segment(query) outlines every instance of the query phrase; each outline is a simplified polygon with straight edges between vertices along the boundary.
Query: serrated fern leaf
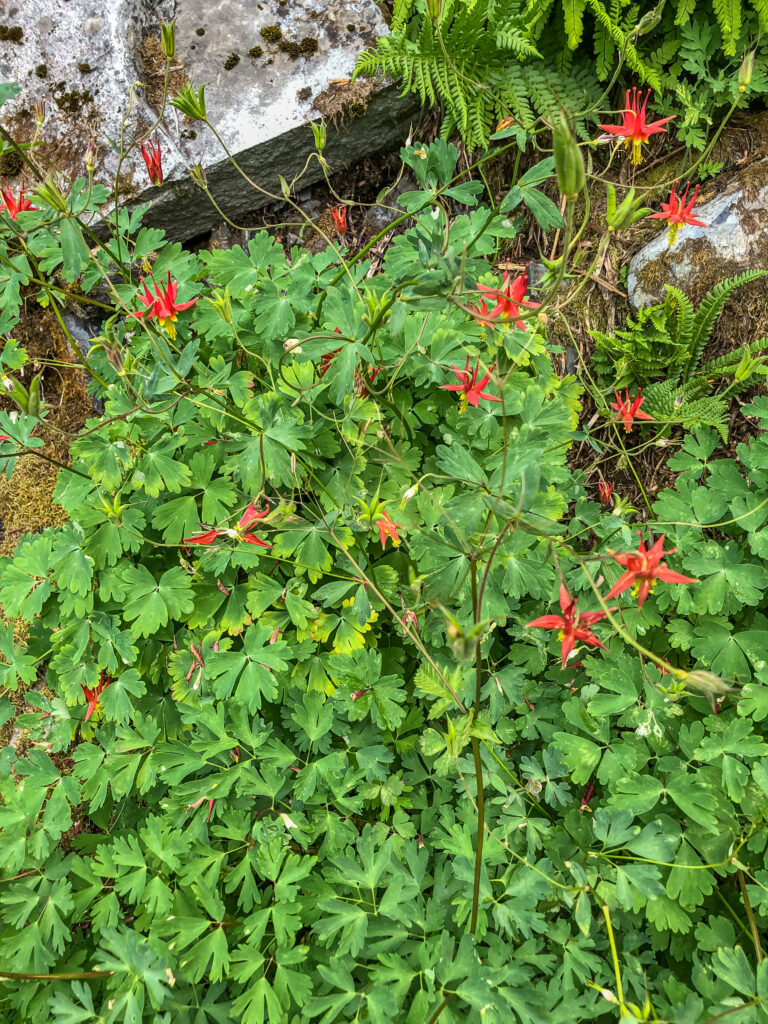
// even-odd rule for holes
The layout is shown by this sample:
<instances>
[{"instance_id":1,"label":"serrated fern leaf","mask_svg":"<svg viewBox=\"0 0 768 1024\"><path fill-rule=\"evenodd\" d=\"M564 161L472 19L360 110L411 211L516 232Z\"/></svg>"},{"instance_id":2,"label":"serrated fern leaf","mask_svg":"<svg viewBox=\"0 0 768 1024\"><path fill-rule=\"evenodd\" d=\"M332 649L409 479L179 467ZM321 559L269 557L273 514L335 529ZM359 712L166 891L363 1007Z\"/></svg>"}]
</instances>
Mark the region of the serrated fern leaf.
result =
<instances>
[{"instance_id":1,"label":"serrated fern leaf","mask_svg":"<svg viewBox=\"0 0 768 1024\"><path fill-rule=\"evenodd\" d=\"M727 300L734 290L763 276L768 272L763 270L748 270L738 276L724 280L708 293L695 316L691 338L690 356L683 372L683 380L687 380L698 368L702 353L710 335L714 323L720 314Z\"/></svg>"}]
</instances>

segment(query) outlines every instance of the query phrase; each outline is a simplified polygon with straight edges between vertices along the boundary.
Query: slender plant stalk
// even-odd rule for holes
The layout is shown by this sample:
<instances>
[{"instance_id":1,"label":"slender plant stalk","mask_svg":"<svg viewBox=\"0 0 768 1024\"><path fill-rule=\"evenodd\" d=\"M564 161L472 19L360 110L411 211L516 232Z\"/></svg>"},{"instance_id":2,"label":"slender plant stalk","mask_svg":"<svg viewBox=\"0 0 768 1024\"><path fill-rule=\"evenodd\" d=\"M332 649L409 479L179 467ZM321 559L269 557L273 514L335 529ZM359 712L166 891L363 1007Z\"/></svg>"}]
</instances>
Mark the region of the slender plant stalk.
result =
<instances>
[{"instance_id":1,"label":"slender plant stalk","mask_svg":"<svg viewBox=\"0 0 768 1024\"><path fill-rule=\"evenodd\" d=\"M744 873L742 870L738 870L738 876L739 884L746 911L751 933L755 948L758 963L763 961L763 954L758 930L747 891Z\"/></svg>"},{"instance_id":2,"label":"slender plant stalk","mask_svg":"<svg viewBox=\"0 0 768 1024\"><path fill-rule=\"evenodd\" d=\"M477 789L477 836L476 843L470 933L474 935L476 930L479 906L480 879L482 868L485 822L484 792L479 738L473 736L471 740L475 769ZM482 659L480 641L478 638L475 647L476 684L474 711L476 717L480 706L482 682ZM471 583L475 625L480 622L480 607L478 597L477 574L477 564L474 558L471 562Z\"/></svg>"}]
</instances>

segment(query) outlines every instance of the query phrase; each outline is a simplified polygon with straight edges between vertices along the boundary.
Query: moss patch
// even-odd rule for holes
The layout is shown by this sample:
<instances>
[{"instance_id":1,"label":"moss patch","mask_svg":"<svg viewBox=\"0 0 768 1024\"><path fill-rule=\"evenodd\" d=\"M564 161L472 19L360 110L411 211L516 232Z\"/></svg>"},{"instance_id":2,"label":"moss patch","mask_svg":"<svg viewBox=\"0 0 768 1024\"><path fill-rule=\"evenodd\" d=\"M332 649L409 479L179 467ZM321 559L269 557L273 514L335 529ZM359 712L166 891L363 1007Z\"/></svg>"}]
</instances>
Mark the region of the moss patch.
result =
<instances>
[{"instance_id":1,"label":"moss patch","mask_svg":"<svg viewBox=\"0 0 768 1024\"><path fill-rule=\"evenodd\" d=\"M15 151L12 150L0 155L0 176L7 177L14 177L22 172L24 165L22 157Z\"/></svg>"},{"instance_id":2,"label":"moss patch","mask_svg":"<svg viewBox=\"0 0 768 1024\"><path fill-rule=\"evenodd\" d=\"M36 66L34 70L34 74L39 78L43 79L47 78L48 70L46 64L42 63Z\"/></svg>"},{"instance_id":3,"label":"moss patch","mask_svg":"<svg viewBox=\"0 0 768 1024\"><path fill-rule=\"evenodd\" d=\"M309 56L316 53L319 48L318 40L313 37L306 37L301 40L300 47L302 55Z\"/></svg>"},{"instance_id":4,"label":"moss patch","mask_svg":"<svg viewBox=\"0 0 768 1024\"><path fill-rule=\"evenodd\" d=\"M5 41L12 42L18 45L22 45L23 33L23 28L20 26L10 26L0 25L0 41Z\"/></svg>"},{"instance_id":5,"label":"moss patch","mask_svg":"<svg viewBox=\"0 0 768 1024\"><path fill-rule=\"evenodd\" d=\"M37 373L42 373L42 391L44 399L51 408L46 424L40 425L34 432L46 442L39 451L60 463L69 464L69 434L74 434L94 412L91 399L85 389L84 373L73 361L73 354L53 314L48 310L41 310L31 298L13 334L29 354L30 361L24 369L23 383L28 384ZM64 510L52 504L51 499L60 468L33 455L19 458L10 480L0 476L0 555L10 554L23 534L62 524L67 519ZM4 395L0 404L8 410L16 406ZM49 359L62 364L55 367L46 365Z\"/></svg>"},{"instance_id":6,"label":"moss patch","mask_svg":"<svg viewBox=\"0 0 768 1024\"><path fill-rule=\"evenodd\" d=\"M224 70L231 70L239 64L240 60L240 56L237 52L232 52L226 59L223 64Z\"/></svg>"},{"instance_id":7,"label":"moss patch","mask_svg":"<svg viewBox=\"0 0 768 1024\"><path fill-rule=\"evenodd\" d=\"M95 100L93 95L88 89L78 90L75 89L67 90L65 81L60 81L53 86L52 91L54 103L62 111L69 114L77 115L82 112L82 108Z\"/></svg>"},{"instance_id":8,"label":"moss patch","mask_svg":"<svg viewBox=\"0 0 768 1024\"><path fill-rule=\"evenodd\" d=\"M145 94L148 104L154 109L159 110L162 104L165 75L166 59L163 53L160 40L155 37L147 37L142 43L140 52L143 68L143 79L145 87ZM172 63L168 81L168 92L169 96L178 94L189 80L184 68L176 57Z\"/></svg>"},{"instance_id":9,"label":"moss patch","mask_svg":"<svg viewBox=\"0 0 768 1024\"><path fill-rule=\"evenodd\" d=\"M261 28L260 33L265 40L270 43L277 43L282 37L282 31L279 26L274 25L270 26L265 26Z\"/></svg>"},{"instance_id":10,"label":"moss patch","mask_svg":"<svg viewBox=\"0 0 768 1024\"><path fill-rule=\"evenodd\" d=\"M285 53L293 60L298 59L301 55L301 49L299 43L283 40L282 40L277 44L279 50Z\"/></svg>"},{"instance_id":11,"label":"moss patch","mask_svg":"<svg viewBox=\"0 0 768 1024\"><path fill-rule=\"evenodd\" d=\"M375 88L373 81L359 79L353 83L349 81L335 84L318 94L313 105L318 111L334 123L338 120L343 121L347 118L354 118L362 115L366 110L372 94Z\"/></svg>"},{"instance_id":12,"label":"moss patch","mask_svg":"<svg viewBox=\"0 0 768 1024\"><path fill-rule=\"evenodd\" d=\"M92 66L87 62L81 62L76 66L81 73L86 74L92 72L93 70Z\"/></svg>"},{"instance_id":13,"label":"moss patch","mask_svg":"<svg viewBox=\"0 0 768 1024\"><path fill-rule=\"evenodd\" d=\"M257 58L261 56L264 52L261 46L255 45L248 50L248 55L253 58Z\"/></svg>"}]
</instances>

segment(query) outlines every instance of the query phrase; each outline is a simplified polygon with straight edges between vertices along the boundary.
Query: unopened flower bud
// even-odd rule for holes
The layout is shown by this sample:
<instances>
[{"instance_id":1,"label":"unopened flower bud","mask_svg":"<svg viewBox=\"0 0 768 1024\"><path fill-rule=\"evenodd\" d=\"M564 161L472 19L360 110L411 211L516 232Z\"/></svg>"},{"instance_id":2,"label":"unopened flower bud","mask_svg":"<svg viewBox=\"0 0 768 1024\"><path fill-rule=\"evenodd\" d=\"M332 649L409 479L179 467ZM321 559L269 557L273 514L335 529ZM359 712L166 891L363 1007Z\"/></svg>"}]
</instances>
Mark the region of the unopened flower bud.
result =
<instances>
[{"instance_id":1,"label":"unopened flower bud","mask_svg":"<svg viewBox=\"0 0 768 1024\"><path fill-rule=\"evenodd\" d=\"M426 0L426 7L428 16L435 24L439 20L442 10L442 0Z\"/></svg>"},{"instance_id":2,"label":"unopened flower bud","mask_svg":"<svg viewBox=\"0 0 768 1024\"><path fill-rule=\"evenodd\" d=\"M509 115L498 122L496 127L495 132L500 132L514 125L515 121L513 116Z\"/></svg>"},{"instance_id":3,"label":"unopened flower bud","mask_svg":"<svg viewBox=\"0 0 768 1024\"><path fill-rule=\"evenodd\" d=\"M408 635L407 634L411 628L418 634L419 632L419 627L418 618L415 612L411 609L406 609L401 619L404 635Z\"/></svg>"},{"instance_id":4,"label":"unopened flower bud","mask_svg":"<svg viewBox=\"0 0 768 1024\"><path fill-rule=\"evenodd\" d=\"M714 708L715 697L720 697L734 689L720 677L710 672L703 670L698 670L685 673L683 679L685 686L696 690L703 694Z\"/></svg>"},{"instance_id":5,"label":"unopened flower bud","mask_svg":"<svg viewBox=\"0 0 768 1024\"><path fill-rule=\"evenodd\" d=\"M404 492L403 499L403 505L409 501L414 497L418 490L418 485L413 485Z\"/></svg>"},{"instance_id":6,"label":"unopened flower bud","mask_svg":"<svg viewBox=\"0 0 768 1024\"><path fill-rule=\"evenodd\" d=\"M91 138L86 151L85 160L86 169L89 175L94 172L98 155L98 146L93 138Z\"/></svg>"},{"instance_id":7,"label":"unopened flower bud","mask_svg":"<svg viewBox=\"0 0 768 1024\"><path fill-rule=\"evenodd\" d=\"M744 56L739 72L738 81L738 91L741 93L745 92L751 82L755 59L755 52L754 50Z\"/></svg>"},{"instance_id":8,"label":"unopened flower bud","mask_svg":"<svg viewBox=\"0 0 768 1024\"><path fill-rule=\"evenodd\" d=\"M553 151L558 188L563 196L569 201L573 201L583 189L585 184L585 171L583 158L581 150L563 116L553 133Z\"/></svg>"},{"instance_id":9,"label":"unopened flower bud","mask_svg":"<svg viewBox=\"0 0 768 1024\"><path fill-rule=\"evenodd\" d=\"M45 119L46 113L46 99L43 97L35 102L33 106L33 110L38 127L42 124Z\"/></svg>"}]
</instances>

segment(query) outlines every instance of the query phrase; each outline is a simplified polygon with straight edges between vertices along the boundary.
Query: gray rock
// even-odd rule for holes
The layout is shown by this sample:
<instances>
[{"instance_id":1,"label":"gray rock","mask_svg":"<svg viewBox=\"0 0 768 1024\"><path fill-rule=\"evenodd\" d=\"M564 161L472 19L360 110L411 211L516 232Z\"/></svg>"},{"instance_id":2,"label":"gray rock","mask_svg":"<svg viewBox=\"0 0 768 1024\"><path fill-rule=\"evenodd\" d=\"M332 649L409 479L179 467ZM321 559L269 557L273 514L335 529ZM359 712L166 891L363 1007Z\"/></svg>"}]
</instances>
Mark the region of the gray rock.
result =
<instances>
[{"instance_id":1,"label":"gray rock","mask_svg":"<svg viewBox=\"0 0 768 1024\"><path fill-rule=\"evenodd\" d=\"M404 140L416 104L400 100L393 85L348 82L357 54L387 30L375 0L261 0L111 0L107 5L88 0L27 0L17 3L0 2L2 24L24 30L20 41L0 44L0 81L17 81L23 92L3 108L4 121L18 141L29 141L34 132L33 103L47 95L47 114L40 137L46 145L40 153L73 178L85 173L84 156L91 133L102 143L95 179L108 182L117 170L117 156L105 140L144 134L160 113L164 64L159 45L159 22L176 17L176 50L171 77L176 86L186 78L196 87L205 82L208 116L241 168L259 187L250 186L231 164L212 132L167 105L155 134L162 147L165 183L161 189L150 186L140 153L136 150L120 166L122 194L131 203L153 201L145 223L165 228L173 238L184 239L205 232L221 221L220 215L190 180L187 169L199 162L205 170L212 195L233 220L281 196L278 174L290 181L303 167L314 147L309 122L322 114L341 114L328 128L326 158L334 171ZM301 182L302 189L322 177L322 168L312 159ZM131 109L127 114L131 85L137 82Z\"/></svg>"},{"instance_id":2,"label":"gray rock","mask_svg":"<svg viewBox=\"0 0 768 1024\"><path fill-rule=\"evenodd\" d=\"M677 286L692 297L698 298L720 281L750 268L768 268L768 160L761 160L745 168L716 198L695 208L694 215L708 227L682 226L673 245L668 242L668 230L656 237L634 256L629 264L628 285L629 300L635 308L664 301L666 283Z\"/></svg>"}]
</instances>

